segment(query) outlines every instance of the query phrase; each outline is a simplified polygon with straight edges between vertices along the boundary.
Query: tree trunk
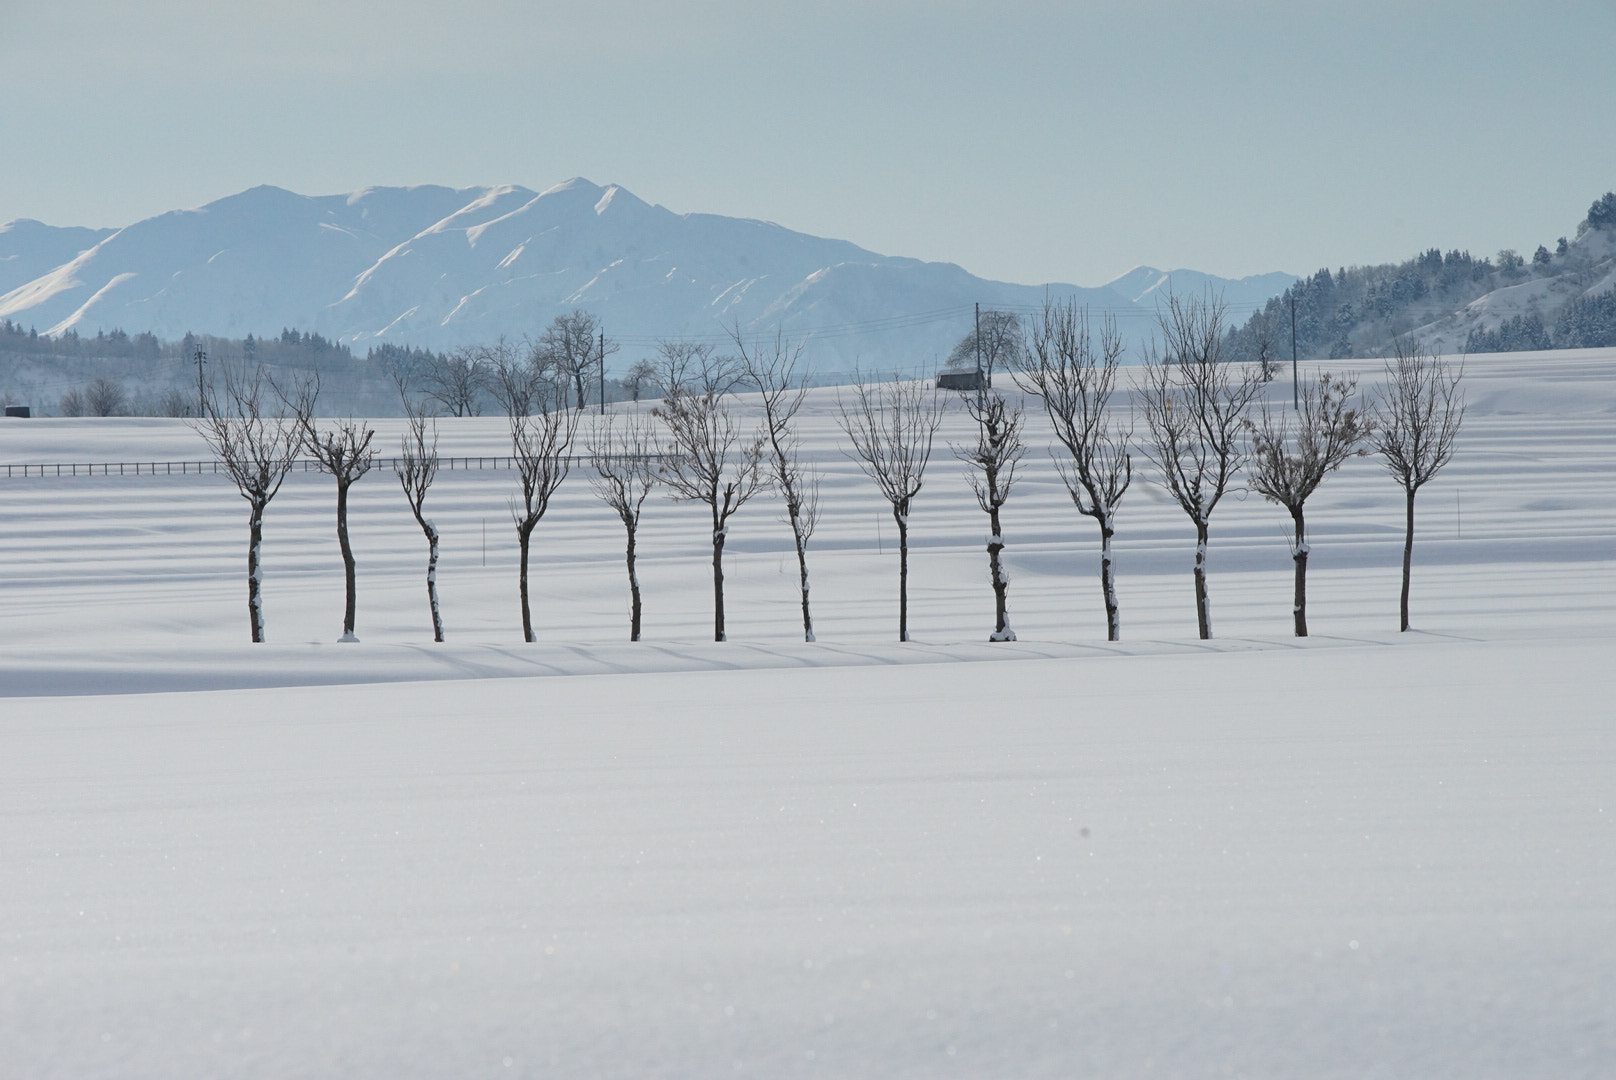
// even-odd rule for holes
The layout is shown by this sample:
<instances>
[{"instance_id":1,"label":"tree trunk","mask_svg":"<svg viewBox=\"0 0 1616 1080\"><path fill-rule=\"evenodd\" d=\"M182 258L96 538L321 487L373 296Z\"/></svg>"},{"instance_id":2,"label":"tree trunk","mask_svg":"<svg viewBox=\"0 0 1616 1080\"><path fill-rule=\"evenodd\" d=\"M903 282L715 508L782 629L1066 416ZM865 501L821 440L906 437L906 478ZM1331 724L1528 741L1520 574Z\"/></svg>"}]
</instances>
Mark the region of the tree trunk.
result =
<instances>
[{"instance_id":1,"label":"tree trunk","mask_svg":"<svg viewBox=\"0 0 1616 1080\"><path fill-rule=\"evenodd\" d=\"M907 624L907 587L908 565L907 530L907 515L894 505L893 512L899 535L900 554L899 641L907 643L910 639Z\"/></svg>"},{"instance_id":2,"label":"tree trunk","mask_svg":"<svg viewBox=\"0 0 1616 1080\"><path fill-rule=\"evenodd\" d=\"M1114 584L1114 571L1112 549L1114 530L1110 524L1109 515L1099 517L1101 532L1101 582L1107 622L1108 641L1115 642L1120 640L1120 618L1119 607Z\"/></svg>"},{"instance_id":3,"label":"tree trunk","mask_svg":"<svg viewBox=\"0 0 1616 1080\"><path fill-rule=\"evenodd\" d=\"M990 575L995 598L995 629L989 641L1015 641L1016 637L1008 622L1007 603L1008 578L1003 568L1000 554L1004 547L1000 530L1000 518L998 508L996 504L989 512L991 532L987 546L990 565Z\"/></svg>"},{"instance_id":4,"label":"tree trunk","mask_svg":"<svg viewBox=\"0 0 1616 1080\"><path fill-rule=\"evenodd\" d=\"M254 501L250 504L249 549L247 567L250 634L252 643L263 643L265 639L264 621L261 590L261 555L262 521L265 504Z\"/></svg>"},{"instance_id":5,"label":"tree trunk","mask_svg":"<svg viewBox=\"0 0 1616 1080\"><path fill-rule=\"evenodd\" d=\"M429 523L422 522L429 544L429 559L427 575L427 589L434 631L434 642L444 642L444 633L436 581L436 571L439 558L439 536L436 528Z\"/></svg>"},{"instance_id":6,"label":"tree trunk","mask_svg":"<svg viewBox=\"0 0 1616 1080\"><path fill-rule=\"evenodd\" d=\"M532 626L529 597L529 556L531 527L523 528L519 526L519 590L524 641L531 644L536 640Z\"/></svg>"},{"instance_id":7,"label":"tree trunk","mask_svg":"<svg viewBox=\"0 0 1616 1080\"><path fill-rule=\"evenodd\" d=\"M337 534L345 571L345 609L342 641L358 640L355 635L356 595L356 565L350 544L347 525L347 506L349 485L339 478L337 486Z\"/></svg>"},{"instance_id":8,"label":"tree trunk","mask_svg":"<svg viewBox=\"0 0 1616 1080\"><path fill-rule=\"evenodd\" d=\"M1295 577L1293 611L1294 617L1294 632L1296 637L1308 637L1306 614L1306 573L1310 548L1306 539L1303 507L1299 505L1291 509L1294 527L1293 558L1295 566Z\"/></svg>"},{"instance_id":9,"label":"tree trunk","mask_svg":"<svg viewBox=\"0 0 1616 1080\"><path fill-rule=\"evenodd\" d=\"M713 530L713 556L712 560L714 595L714 641L719 642L726 641L722 557L726 536L724 527L720 526Z\"/></svg>"},{"instance_id":10,"label":"tree trunk","mask_svg":"<svg viewBox=\"0 0 1616 1080\"><path fill-rule=\"evenodd\" d=\"M636 536L634 528L630 526L627 531L626 556L627 573L631 590L631 641L639 641L641 636L641 619L642 611L640 590L635 566L636 554Z\"/></svg>"},{"instance_id":11,"label":"tree trunk","mask_svg":"<svg viewBox=\"0 0 1616 1080\"><path fill-rule=\"evenodd\" d=\"M1209 599L1206 572L1206 563L1209 533L1208 525L1203 521L1196 521L1197 543L1194 570L1194 580L1199 636L1203 640L1210 640L1212 636Z\"/></svg>"},{"instance_id":12,"label":"tree trunk","mask_svg":"<svg viewBox=\"0 0 1616 1080\"><path fill-rule=\"evenodd\" d=\"M801 533L797 518L793 516L792 524L799 569L803 626L805 641L811 643L816 640L813 629L810 611L810 591L808 570L806 562L806 541Z\"/></svg>"},{"instance_id":13,"label":"tree trunk","mask_svg":"<svg viewBox=\"0 0 1616 1080\"><path fill-rule=\"evenodd\" d=\"M1406 494L1406 527L1402 566L1402 579L1400 599L1400 632L1407 632L1410 627L1409 610L1412 554L1414 540L1415 502L1415 489L1407 489Z\"/></svg>"}]
</instances>

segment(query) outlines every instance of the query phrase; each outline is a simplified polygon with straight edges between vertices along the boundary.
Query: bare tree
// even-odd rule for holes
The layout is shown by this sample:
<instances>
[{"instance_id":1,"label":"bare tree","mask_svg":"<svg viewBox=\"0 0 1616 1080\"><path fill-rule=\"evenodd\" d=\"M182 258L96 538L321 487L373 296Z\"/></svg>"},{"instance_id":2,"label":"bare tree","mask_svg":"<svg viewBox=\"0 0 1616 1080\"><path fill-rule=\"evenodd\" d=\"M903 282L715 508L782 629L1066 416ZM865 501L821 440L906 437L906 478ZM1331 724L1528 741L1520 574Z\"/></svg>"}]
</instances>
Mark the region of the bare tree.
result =
<instances>
[{"instance_id":1,"label":"bare tree","mask_svg":"<svg viewBox=\"0 0 1616 1080\"><path fill-rule=\"evenodd\" d=\"M642 359L630 367L621 380L621 384L633 402L639 402L645 389L656 385L658 374L656 366L649 361Z\"/></svg>"},{"instance_id":2,"label":"bare tree","mask_svg":"<svg viewBox=\"0 0 1616 1080\"><path fill-rule=\"evenodd\" d=\"M1248 421L1252 444L1249 472L1251 487L1267 500L1287 508L1292 518L1291 547L1295 571L1293 608L1295 636L1308 637L1306 614L1306 574L1310 550L1304 519L1304 504L1328 474L1335 471L1350 457L1366 453L1361 444L1372 434L1368 415L1354 405L1356 378L1335 378L1326 372L1300 389L1294 423L1289 409L1272 409L1265 401L1255 422Z\"/></svg>"},{"instance_id":3,"label":"bare tree","mask_svg":"<svg viewBox=\"0 0 1616 1080\"><path fill-rule=\"evenodd\" d=\"M1245 414L1263 386L1259 371L1238 368L1222 359L1224 306L1214 299L1182 299L1172 295L1157 315L1164 346L1159 354L1153 347L1141 394L1149 438L1142 450L1160 472L1158 482L1171 494L1195 526L1197 539L1194 574L1199 637L1208 640L1212 635L1206 567L1210 517L1223 496L1233 489L1244 460L1241 436Z\"/></svg>"},{"instance_id":4,"label":"bare tree","mask_svg":"<svg viewBox=\"0 0 1616 1080\"><path fill-rule=\"evenodd\" d=\"M962 396L966 411L976 426L977 437L974 444L953 445L954 455L967 464L967 476L980 507L989 517L990 531L986 542L991 582L995 599L995 627L989 641L1015 641L1016 636L1010 626L1007 607L1008 574L1001 561L1004 544L1000 511L1011 493L1017 467L1026 450L1021 435L1023 416L1020 405L1011 408L999 392L984 388Z\"/></svg>"},{"instance_id":5,"label":"bare tree","mask_svg":"<svg viewBox=\"0 0 1616 1080\"><path fill-rule=\"evenodd\" d=\"M1111 405L1124 346L1113 317L1106 315L1096 339L1091 333L1088 312L1072 301L1048 303L1034 325L1027 349L1027 363L1017 383L1040 399L1065 456L1050 454L1078 512L1096 520L1101 536L1101 581L1109 641L1120 640L1120 611L1115 588L1112 550L1115 514L1131 482L1131 423L1124 427Z\"/></svg>"},{"instance_id":6,"label":"bare tree","mask_svg":"<svg viewBox=\"0 0 1616 1080\"><path fill-rule=\"evenodd\" d=\"M345 572L345 601L342 642L356 642L356 563L349 537L347 515L349 488L372 469L376 456L370 445L375 433L365 421L351 418L331 421L328 426L316 425L314 411L320 387L318 372L296 383L283 397L297 419L303 448L315 461L317 468L333 477L337 486L336 531Z\"/></svg>"},{"instance_id":7,"label":"bare tree","mask_svg":"<svg viewBox=\"0 0 1616 1080\"><path fill-rule=\"evenodd\" d=\"M616 513L626 529L626 565L631 594L630 641L640 641L643 603L636 569L638 527L643 503L658 482L657 463L658 446L653 421L641 414L608 415L590 430L588 452L594 473L590 481L595 494Z\"/></svg>"},{"instance_id":8,"label":"bare tree","mask_svg":"<svg viewBox=\"0 0 1616 1080\"><path fill-rule=\"evenodd\" d=\"M589 312L575 308L571 313L556 316L550 325L531 346L531 362L536 369L550 371L557 381L571 386L575 394L576 408L580 411L584 409L591 384L603 378L605 356L618 350L618 345L601 337L599 320Z\"/></svg>"},{"instance_id":9,"label":"bare tree","mask_svg":"<svg viewBox=\"0 0 1616 1080\"><path fill-rule=\"evenodd\" d=\"M113 379L105 377L97 377L84 390L85 411L87 415L98 417L108 417L124 415L129 410L129 394L123 384Z\"/></svg>"},{"instance_id":10,"label":"bare tree","mask_svg":"<svg viewBox=\"0 0 1616 1080\"><path fill-rule=\"evenodd\" d=\"M1255 359L1263 383L1273 382L1279 371L1279 365L1276 355L1276 346L1274 332L1274 320L1267 311L1257 313L1253 320L1255 332Z\"/></svg>"},{"instance_id":11,"label":"bare tree","mask_svg":"<svg viewBox=\"0 0 1616 1080\"><path fill-rule=\"evenodd\" d=\"M424 516L423 504L428 490L435 479L439 463L436 421L419 408L405 402L408 429L401 440L401 455L395 463L395 471L413 514L429 544L429 557L426 581L435 642L445 641L437 587L437 566L439 559L439 533L434 523Z\"/></svg>"},{"instance_id":12,"label":"bare tree","mask_svg":"<svg viewBox=\"0 0 1616 1080\"><path fill-rule=\"evenodd\" d=\"M1014 313L994 310L979 310L974 328L956 343L945 362L945 369L956 371L981 371L990 383L995 369L1009 370L1021 365L1023 354L1023 330L1019 316Z\"/></svg>"},{"instance_id":13,"label":"bare tree","mask_svg":"<svg viewBox=\"0 0 1616 1080\"><path fill-rule=\"evenodd\" d=\"M451 415L461 417L479 415L483 393L490 387L493 360L487 348L479 346L463 346L440 358L435 358L424 367L419 377L425 395L435 401Z\"/></svg>"},{"instance_id":14,"label":"bare tree","mask_svg":"<svg viewBox=\"0 0 1616 1080\"><path fill-rule=\"evenodd\" d=\"M1447 464L1465 412L1464 396L1459 386L1463 373L1463 361L1454 366L1423 350L1411 340L1400 339L1395 342L1395 357L1387 366L1387 382L1380 392L1372 448L1383 457L1387 471L1404 490L1406 498L1406 524L1400 600L1400 631L1408 631L1415 500L1417 492Z\"/></svg>"},{"instance_id":15,"label":"bare tree","mask_svg":"<svg viewBox=\"0 0 1616 1080\"><path fill-rule=\"evenodd\" d=\"M946 400L925 382L890 382L871 387L861 381L854 384L852 405L838 396L841 426L853 448L851 456L888 501L898 530L900 563L898 639L904 643L910 640L907 618L908 520L913 501L922 488L924 474L930 458L935 434L942 420Z\"/></svg>"},{"instance_id":16,"label":"bare tree","mask_svg":"<svg viewBox=\"0 0 1616 1080\"><path fill-rule=\"evenodd\" d=\"M256 371L250 377L220 363L223 385L222 400L211 385L204 392L202 414L194 424L250 507L247 570L250 640L255 643L265 642L265 624L262 597L262 532L264 512L295 462L300 444L299 430L296 420L266 413L266 383Z\"/></svg>"},{"instance_id":17,"label":"bare tree","mask_svg":"<svg viewBox=\"0 0 1616 1080\"><path fill-rule=\"evenodd\" d=\"M532 353L524 360L513 345L501 336L495 344L479 348L488 366L487 386L507 417L527 416L564 402L564 388L554 382L553 371L534 365Z\"/></svg>"},{"instance_id":18,"label":"bare tree","mask_svg":"<svg viewBox=\"0 0 1616 1080\"><path fill-rule=\"evenodd\" d=\"M748 348L738 327L731 331L746 379L758 388L764 412L763 434L767 443L769 482L784 502L785 520L792 530L799 571L800 598L805 642L815 642L810 606L810 587L806 556L808 542L817 524L819 509L819 477L804 463L794 421L808 392L797 376L797 364L804 346L791 347L778 331L772 343L756 342Z\"/></svg>"},{"instance_id":19,"label":"bare tree","mask_svg":"<svg viewBox=\"0 0 1616 1080\"><path fill-rule=\"evenodd\" d=\"M666 396L678 388L697 395L718 398L732 391L745 377L737 358L717 352L714 345L682 340L662 340L657 345L657 361L658 379Z\"/></svg>"},{"instance_id":20,"label":"bare tree","mask_svg":"<svg viewBox=\"0 0 1616 1080\"><path fill-rule=\"evenodd\" d=\"M729 518L755 494L763 479L761 463L763 449L761 436L744 442L740 427L726 406L722 394L713 392L699 393L676 383L652 413L666 425L672 441L671 452L662 459L659 474L676 501L700 502L708 506L711 515L715 642L726 640L722 559Z\"/></svg>"},{"instance_id":21,"label":"bare tree","mask_svg":"<svg viewBox=\"0 0 1616 1080\"><path fill-rule=\"evenodd\" d=\"M509 420L513 457L520 487L521 501L511 500L510 507L519 542L519 590L524 641L536 642L531 616L529 585L529 564L532 533L548 509L549 502L570 471L569 450L575 433L579 415L558 403L556 407L533 414L510 414Z\"/></svg>"}]
</instances>

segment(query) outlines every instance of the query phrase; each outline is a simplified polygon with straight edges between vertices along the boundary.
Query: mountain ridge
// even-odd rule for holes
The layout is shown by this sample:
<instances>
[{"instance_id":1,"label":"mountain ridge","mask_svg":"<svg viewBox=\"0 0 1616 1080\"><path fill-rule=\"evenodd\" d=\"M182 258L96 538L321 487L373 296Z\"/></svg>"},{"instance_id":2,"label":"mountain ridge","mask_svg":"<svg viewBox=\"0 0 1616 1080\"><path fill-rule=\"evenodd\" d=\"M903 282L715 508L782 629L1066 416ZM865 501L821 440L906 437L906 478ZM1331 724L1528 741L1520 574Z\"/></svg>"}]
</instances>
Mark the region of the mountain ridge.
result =
<instances>
[{"instance_id":1,"label":"mountain ridge","mask_svg":"<svg viewBox=\"0 0 1616 1080\"><path fill-rule=\"evenodd\" d=\"M575 177L537 192L519 185L370 187L336 195L310 196L263 184L195 208L169 211L112 231L0 226L0 285L0 317L41 326L47 334L125 330L176 339L191 331L239 338L298 326L359 349L384 343L443 349L466 343L538 333L555 315L579 306L597 314L627 354L648 351L660 337L721 340L728 329L813 339L805 360L820 374L853 370L918 370L934 365L968 328L972 304L1031 312L1049 295L1117 314L1127 337L1145 337L1155 309L1107 286L1023 285L975 277L957 265L879 254L845 240L818 237L763 220L671 211L618 186ZM1174 275L1238 286L1191 271L1151 272L1160 281ZM16 281L76 244L87 244L32 276Z\"/></svg>"}]
</instances>

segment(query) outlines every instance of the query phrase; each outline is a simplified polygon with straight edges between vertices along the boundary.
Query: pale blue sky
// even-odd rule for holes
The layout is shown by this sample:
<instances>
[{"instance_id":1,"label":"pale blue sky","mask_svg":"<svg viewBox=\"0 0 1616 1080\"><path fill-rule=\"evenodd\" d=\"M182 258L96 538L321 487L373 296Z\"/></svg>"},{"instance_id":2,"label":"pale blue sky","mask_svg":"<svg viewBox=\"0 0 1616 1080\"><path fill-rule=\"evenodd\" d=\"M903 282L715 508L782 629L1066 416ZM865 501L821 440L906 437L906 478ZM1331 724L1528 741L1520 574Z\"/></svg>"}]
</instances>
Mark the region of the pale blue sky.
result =
<instances>
[{"instance_id":1,"label":"pale blue sky","mask_svg":"<svg viewBox=\"0 0 1616 1080\"><path fill-rule=\"evenodd\" d=\"M314 195L373 185L518 183L538 190L575 175L618 184L672 209L757 217L889 253L956 262L977 274L1021 282L1099 283L1142 263L1232 275L1400 259L1426 246L1529 250L1573 230L1594 197L1616 187L1616 2L1403 4L950 2L814 3L467 0L455 5L410 0L288 0L245 6L206 0L0 0L0 221L29 216L54 224L117 225L268 182Z\"/></svg>"}]
</instances>

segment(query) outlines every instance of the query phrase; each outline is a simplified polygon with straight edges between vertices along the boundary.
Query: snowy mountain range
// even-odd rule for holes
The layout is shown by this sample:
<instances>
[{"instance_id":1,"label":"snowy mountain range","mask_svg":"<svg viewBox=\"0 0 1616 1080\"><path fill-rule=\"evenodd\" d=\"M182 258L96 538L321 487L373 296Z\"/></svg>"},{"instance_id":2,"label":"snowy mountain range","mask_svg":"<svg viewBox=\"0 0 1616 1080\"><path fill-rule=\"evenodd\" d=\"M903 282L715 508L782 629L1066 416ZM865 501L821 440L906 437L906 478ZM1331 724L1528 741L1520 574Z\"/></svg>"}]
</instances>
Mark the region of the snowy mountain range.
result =
<instances>
[{"instance_id":1,"label":"snowy mountain range","mask_svg":"<svg viewBox=\"0 0 1616 1080\"><path fill-rule=\"evenodd\" d=\"M437 349L539 332L557 314L583 307L601 318L625 365L666 337L724 341L728 328L811 341L805 357L821 378L852 370L930 370L970 326L973 305L1027 312L1049 296L1075 298L1093 310L1114 313L1125 336L1136 341L1148 336L1160 292L1218 290L1235 311L1263 302L1296 279L1277 273L1231 281L1197 273L1140 267L1102 287L1009 284L977 278L956 265L880 255L844 241L819 238L757 220L672 211L645 202L621 187L574 179L538 193L518 186L369 188L344 195L311 197L264 185L194 209L169 212L117 230L57 228L24 219L0 227L0 316L51 334L119 329L177 339L189 331L234 337L274 334L287 327L311 330L362 351L381 342Z\"/></svg>"}]
</instances>

